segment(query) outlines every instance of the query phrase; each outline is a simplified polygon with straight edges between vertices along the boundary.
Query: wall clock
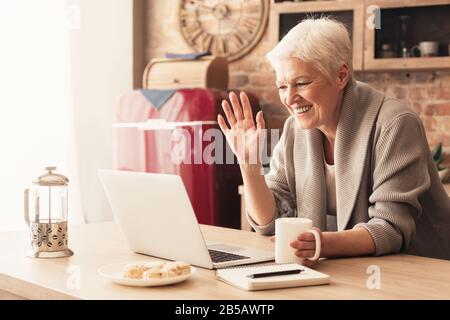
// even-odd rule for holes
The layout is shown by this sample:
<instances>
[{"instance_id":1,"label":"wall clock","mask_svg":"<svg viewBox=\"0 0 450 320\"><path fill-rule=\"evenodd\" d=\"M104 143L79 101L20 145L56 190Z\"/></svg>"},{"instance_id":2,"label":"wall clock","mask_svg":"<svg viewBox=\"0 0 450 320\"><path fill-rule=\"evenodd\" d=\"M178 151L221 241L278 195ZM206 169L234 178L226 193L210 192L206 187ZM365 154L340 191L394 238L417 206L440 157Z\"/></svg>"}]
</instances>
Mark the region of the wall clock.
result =
<instances>
[{"instance_id":1,"label":"wall clock","mask_svg":"<svg viewBox=\"0 0 450 320\"><path fill-rule=\"evenodd\" d=\"M214 55L228 58L228 61L233 61L239 59L247 53L258 43L262 36L267 24L269 15L269 0L180 0L179 16L179 20L181 32L184 38L191 48L198 52L203 51L209 51Z\"/></svg>"}]
</instances>

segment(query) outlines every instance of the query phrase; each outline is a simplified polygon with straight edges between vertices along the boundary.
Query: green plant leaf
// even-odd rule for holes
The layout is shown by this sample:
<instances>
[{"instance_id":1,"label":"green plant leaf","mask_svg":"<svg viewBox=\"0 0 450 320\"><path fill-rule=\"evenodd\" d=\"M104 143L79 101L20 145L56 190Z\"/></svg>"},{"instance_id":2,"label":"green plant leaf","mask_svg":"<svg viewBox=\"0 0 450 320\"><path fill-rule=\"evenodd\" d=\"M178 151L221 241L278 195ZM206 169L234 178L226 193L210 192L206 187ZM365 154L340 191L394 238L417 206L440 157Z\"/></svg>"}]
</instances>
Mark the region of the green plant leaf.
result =
<instances>
[{"instance_id":1,"label":"green plant leaf","mask_svg":"<svg viewBox=\"0 0 450 320\"><path fill-rule=\"evenodd\" d=\"M440 160L441 160L442 163L442 143L440 143L435 147L433 148L432 153L434 161L436 162Z\"/></svg>"}]
</instances>

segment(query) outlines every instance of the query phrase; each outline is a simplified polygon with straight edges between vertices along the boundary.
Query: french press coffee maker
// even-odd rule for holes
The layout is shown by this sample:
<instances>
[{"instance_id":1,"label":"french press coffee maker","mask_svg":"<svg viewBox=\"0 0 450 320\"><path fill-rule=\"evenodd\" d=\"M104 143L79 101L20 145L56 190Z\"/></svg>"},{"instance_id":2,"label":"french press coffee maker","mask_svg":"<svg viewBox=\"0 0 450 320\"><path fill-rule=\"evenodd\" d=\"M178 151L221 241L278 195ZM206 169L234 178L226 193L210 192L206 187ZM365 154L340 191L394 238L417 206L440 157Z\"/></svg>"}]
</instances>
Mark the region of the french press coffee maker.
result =
<instances>
[{"instance_id":1,"label":"french press coffee maker","mask_svg":"<svg viewBox=\"0 0 450 320\"><path fill-rule=\"evenodd\" d=\"M68 185L69 179L63 175L54 173L57 167L46 167L47 172L34 180L32 188L25 190L24 199L24 208L25 220L31 230L31 247L26 256L37 258L50 258L67 257L73 255L73 251L68 248L68 224L67 220L68 206ZM30 196L32 201L30 207Z\"/></svg>"}]
</instances>

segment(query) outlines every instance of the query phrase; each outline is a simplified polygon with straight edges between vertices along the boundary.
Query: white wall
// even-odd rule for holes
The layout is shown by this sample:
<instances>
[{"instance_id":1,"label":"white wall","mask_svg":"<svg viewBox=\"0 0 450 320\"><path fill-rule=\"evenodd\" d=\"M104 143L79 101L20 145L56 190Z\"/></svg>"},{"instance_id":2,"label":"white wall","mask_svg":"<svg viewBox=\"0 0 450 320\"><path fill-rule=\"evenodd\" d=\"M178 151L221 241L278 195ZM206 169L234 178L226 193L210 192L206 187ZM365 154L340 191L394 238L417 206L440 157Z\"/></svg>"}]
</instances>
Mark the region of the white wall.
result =
<instances>
[{"instance_id":1,"label":"white wall","mask_svg":"<svg viewBox=\"0 0 450 320\"><path fill-rule=\"evenodd\" d=\"M113 109L119 94L132 90L133 75L132 52L132 0L76 0L71 2L80 7L80 28L71 31L71 52L73 95L75 117L75 131L77 147L81 190L81 199L86 222L106 221L112 218L111 212L97 177L97 170L101 168L112 168L112 129Z\"/></svg>"}]
</instances>

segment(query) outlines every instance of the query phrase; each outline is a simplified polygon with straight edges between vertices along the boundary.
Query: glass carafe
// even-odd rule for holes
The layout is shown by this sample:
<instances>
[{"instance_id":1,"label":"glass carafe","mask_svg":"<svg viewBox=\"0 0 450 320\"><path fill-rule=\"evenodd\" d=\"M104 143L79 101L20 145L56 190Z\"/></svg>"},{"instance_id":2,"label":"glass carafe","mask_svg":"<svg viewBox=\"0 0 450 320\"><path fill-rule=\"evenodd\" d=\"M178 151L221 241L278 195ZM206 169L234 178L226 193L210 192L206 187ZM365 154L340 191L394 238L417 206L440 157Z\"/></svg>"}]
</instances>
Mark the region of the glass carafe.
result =
<instances>
[{"instance_id":1,"label":"glass carafe","mask_svg":"<svg viewBox=\"0 0 450 320\"><path fill-rule=\"evenodd\" d=\"M60 174L54 173L57 167L46 167L47 172L34 180L31 188L25 190L24 209L25 207L25 220L31 230L31 250L27 255L31 257L44 258L63 257L70 256L74 253L68 247L68 185L69 181L68 178Z\"/></svg>"}]
</instances>

